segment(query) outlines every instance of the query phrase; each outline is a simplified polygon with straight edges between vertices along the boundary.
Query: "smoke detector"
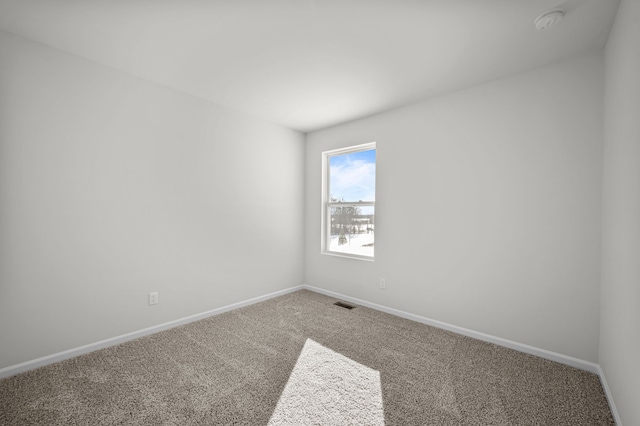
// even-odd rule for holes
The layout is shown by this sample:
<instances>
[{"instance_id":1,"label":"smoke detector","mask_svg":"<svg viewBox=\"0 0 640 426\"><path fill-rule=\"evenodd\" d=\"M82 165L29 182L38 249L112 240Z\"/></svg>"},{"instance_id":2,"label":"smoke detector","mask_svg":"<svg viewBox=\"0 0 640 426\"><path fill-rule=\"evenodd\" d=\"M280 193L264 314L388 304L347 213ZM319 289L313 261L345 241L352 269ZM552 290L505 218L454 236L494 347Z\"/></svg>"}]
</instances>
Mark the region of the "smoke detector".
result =
<instances>
[{"instance_id":1,"label":"smoke detector","mask_svg":"<svg viewBox=\"0 0 640 426\"><path fill-rule=\"evenodd\" d=\"M555 25L560 21L561 21L565 14L565 11L562 9L555 9L544 13L540 15L534 20L535 26L537 30L544 30L549 28Z\"/></svg>"}]
</instances>

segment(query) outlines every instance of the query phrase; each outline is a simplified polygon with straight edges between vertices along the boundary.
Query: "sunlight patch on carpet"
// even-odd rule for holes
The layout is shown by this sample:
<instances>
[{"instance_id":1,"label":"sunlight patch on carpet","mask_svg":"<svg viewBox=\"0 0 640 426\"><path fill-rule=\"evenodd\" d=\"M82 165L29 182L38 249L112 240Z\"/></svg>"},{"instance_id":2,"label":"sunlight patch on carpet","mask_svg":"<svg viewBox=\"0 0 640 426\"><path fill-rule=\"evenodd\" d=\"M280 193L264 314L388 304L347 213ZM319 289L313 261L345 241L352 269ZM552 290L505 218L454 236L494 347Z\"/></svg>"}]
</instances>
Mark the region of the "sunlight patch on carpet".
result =
<instances>
[{"instance_id":1,"label":"sunlight patch on carpet","mask_svg":"<svg viewBox=\"0 0 640 426\"><path fill-rule=\"evenodd\" d=\"M384 425L384 416L381 385L379 372L350 359L310 339L307 339L270 420L268 425L338 425L353 424Z\"/></svg>"}]
</instances>

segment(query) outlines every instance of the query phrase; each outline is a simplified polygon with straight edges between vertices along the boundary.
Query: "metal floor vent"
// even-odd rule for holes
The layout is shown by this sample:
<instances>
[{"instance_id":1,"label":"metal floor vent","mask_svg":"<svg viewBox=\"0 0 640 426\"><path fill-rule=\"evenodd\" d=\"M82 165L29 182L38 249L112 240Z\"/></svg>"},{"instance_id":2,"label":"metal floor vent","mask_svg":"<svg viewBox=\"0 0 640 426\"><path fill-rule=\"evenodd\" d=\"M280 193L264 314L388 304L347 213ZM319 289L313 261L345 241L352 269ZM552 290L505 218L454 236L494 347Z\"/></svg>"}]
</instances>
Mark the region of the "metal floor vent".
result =
<instances>
[{"instance_id":1,"label":"metal floor vent","mask_svg":"<svg viewBox=\"0 0 640 426\"><path fill-rule=\"evenodd\" d=\"M339 301L338 301L334 303L334 305L351 310L351 309L356 308L354 307L356 306L352 305Z\"/></svg>"}]
</instances>

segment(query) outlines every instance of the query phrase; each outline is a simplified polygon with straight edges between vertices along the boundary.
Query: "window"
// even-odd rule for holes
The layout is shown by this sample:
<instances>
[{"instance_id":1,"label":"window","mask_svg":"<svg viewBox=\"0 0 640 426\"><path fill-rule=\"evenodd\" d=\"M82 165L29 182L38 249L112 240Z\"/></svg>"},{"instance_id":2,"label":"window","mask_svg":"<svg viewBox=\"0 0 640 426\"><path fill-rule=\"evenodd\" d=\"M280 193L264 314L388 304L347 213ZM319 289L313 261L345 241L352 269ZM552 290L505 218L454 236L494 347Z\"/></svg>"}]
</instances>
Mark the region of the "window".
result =
<instances>
[{"instance_id":1,"label":"window","mask_svg":"<svg viewBox=\"0 0 640 426\"><path fill-rule=\"evenodd\" d=\"M374 259L375 211L375 191L376 147L375 142L337 150L323 152L323 203L322 226L322 253L368 260Z\"/></svg>"}]
</instances>

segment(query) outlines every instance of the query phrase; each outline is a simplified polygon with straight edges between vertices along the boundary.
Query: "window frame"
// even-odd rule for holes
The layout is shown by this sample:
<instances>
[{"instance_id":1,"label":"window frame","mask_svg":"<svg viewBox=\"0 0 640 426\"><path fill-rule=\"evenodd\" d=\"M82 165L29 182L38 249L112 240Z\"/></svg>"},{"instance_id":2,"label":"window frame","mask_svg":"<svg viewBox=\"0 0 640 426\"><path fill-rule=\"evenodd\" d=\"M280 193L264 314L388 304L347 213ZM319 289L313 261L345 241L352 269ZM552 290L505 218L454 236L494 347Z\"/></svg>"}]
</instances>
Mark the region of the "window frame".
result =
<instances>
[{"instance_id":1,"label":"window frame","mask_svg":"<svg viewBox=\"0 0 640 426\"><path fill-rule=\"evenodd\" d=\"M331 217L330 210L333 207L358 207L371 206L375 208L376 201L340 202L330 202L330 158L334 156L347 154L361 151L376 150L376 173L374 179L377 179L377 154L376 141L322 152L322 203L321 226L321 253L333 256L349 258L374 262L375 256L375 245L374 248L374 255L371 256L332 251L330 249L330 233L331 225L329 222ZM375 225L374 227L374 242L375 240Z\"/></svg>"}]
</instances>

